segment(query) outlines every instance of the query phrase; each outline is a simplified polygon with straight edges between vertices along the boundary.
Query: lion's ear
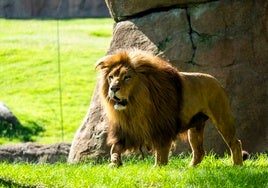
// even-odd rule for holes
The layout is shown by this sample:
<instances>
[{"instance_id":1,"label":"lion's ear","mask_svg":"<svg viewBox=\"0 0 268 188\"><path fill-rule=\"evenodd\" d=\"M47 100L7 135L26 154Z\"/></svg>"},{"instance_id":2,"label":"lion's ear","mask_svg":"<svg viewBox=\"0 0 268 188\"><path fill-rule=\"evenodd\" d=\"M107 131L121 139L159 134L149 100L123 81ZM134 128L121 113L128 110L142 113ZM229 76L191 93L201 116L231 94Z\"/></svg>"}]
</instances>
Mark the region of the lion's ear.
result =
<instances>
[{"instance_id":1,"label":"lion's ear","mask_svg":"<svg viewBox=\"0 0 268 188\"><path fill-rule=\"evenodd\" d=\"M95 64L95 68L99 70L99 69L103 69L107 67L108 67L108 60L113 56L111 55L107 55L107 56L100 58Z\"/></svg>"}]
</instances>

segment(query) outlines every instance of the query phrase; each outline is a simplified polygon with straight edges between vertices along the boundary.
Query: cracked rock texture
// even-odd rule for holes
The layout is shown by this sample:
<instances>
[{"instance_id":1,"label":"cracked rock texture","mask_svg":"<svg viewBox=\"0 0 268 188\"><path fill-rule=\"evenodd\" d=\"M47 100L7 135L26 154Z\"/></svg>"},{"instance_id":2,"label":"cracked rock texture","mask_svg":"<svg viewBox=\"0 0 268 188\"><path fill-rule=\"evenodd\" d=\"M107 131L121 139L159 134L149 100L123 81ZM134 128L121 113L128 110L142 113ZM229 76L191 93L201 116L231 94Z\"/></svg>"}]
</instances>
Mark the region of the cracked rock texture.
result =
<instances>
[{"instance_id":1,"label":"cracked rock texture","mask_svg":"<svg viewBox=\"0 0 268 188\"><path fill-rule=\"evenodd\" d=\"M268 42L268 2L261 0L242 0L232 1L226 0L210 1L165 1L161 0L151 1L129 0L124 1L108 0L106 2L115 21L113 35L108 54L120 48L135 47L153 52L157 55L163 57L182 71L209 73L217 78L225 88L229 97L233 113L236 121L237 135L242 141L244 149L250 152L267 152L268 144L267 126L268 122ZM81 161L87 159L96 159L109 156L109 148L105 145L107 126L100 104L98 93L95 91L89 110L82 125L77 132L72 144L69 156L69 162ZM227 147L213 125L208 121L205 131L205 139L204 144L207 151L212 150L221 154L227 151ZM178 141L174 153L189 151L189 144Z\"/></svg>"},{"instance_id":2,"label":"cracked rock texture","mask_svg":"<svg viewBox=\"0 0 268 188\"><path fill-rule=\"evenodd\" d=\"M200 3L204 2L213 1L214 0L150 0L146 1L142 0L105 0L107 5L109 8L110 13L115 20L116 21L120 21L125 20L131 17L137 17L145 13L146 12L155 12L160 11L164 9L168 9L171 7L184 7L188 5L189 4L196 3Z\"/></svg>"}]
</instances>

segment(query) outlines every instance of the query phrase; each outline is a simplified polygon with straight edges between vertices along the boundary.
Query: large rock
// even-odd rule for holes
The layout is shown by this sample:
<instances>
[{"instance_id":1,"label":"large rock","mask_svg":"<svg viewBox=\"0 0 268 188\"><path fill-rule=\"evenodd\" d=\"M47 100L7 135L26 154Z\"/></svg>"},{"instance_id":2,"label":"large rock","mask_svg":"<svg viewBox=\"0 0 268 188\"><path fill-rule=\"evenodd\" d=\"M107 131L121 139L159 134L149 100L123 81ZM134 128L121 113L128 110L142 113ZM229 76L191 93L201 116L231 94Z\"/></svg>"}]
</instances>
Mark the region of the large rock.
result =
<instances>
[{"instance_id":1,"label":"large rock","mask_svg":"<svg viewBox=\"0 0 268 188\"><path fill-rule=\"evenodd\" d=\"M190 37L189 32L190 28L189 23L187 19L187 13L185 9L172 9L169 11L154 13L148 15L137 19L132 19L125 21L119 22L115 25L114 29L113 36L110 47L107 53L110 53L120 48L138 47L138 48L146 50L151 51L160 56L165 57L172 61L175 60L181 62L187 62L191 61L192 55L192 46Z\"/></svg>"},{"instance_id":2,"label":"large rock","mask_svg":"<svg viewBox=\"0 0 268 188\"><path fill-rule=\"evenodd\" d=\"M14 131L17 127L21 126L20 121L18 119L6 105L2 102L0 102L0 136L11 137L13 136Z\"/></svg>"},{"instance_id":3,"label":"large rock","mask_svg":"<svg viewBox=\"0 0 268 188\"><path fill-rule=\"evenodd\" d=\"M10 140L15 139L24 142L33 141L32 135L36 135L35 136L44 131L44 128L36 123L32 121L27 122L26 126L21 124L19 120L12 112L4 103L0 102L0 137L4 137Z\"/></svg>"},{"instance_id":4,"label":"large rock","mask_svg":"<svg viewBox=\"0 0 268 188\"><path fill-rule=\"evenodd\" d=\"M97 92L98 85L97 85L94 93L92 99L89 109L82 124L79 129L78 129L74 138L71 146L70 151L68 158L68 162L72 163L77 162L89 160L100 160L109 156L109 148L106 144L107 130L107 125L105 121L104 115L102 113L103 111L100 104L100 100L99 96Z\"/></svg>"},{"instance_id":5,"label":"large rock","mask_svg":"<svg viewBox=\"0 0 268 188\"><path fill-rule=\"evenodd\" d=\"M155 12L160 11L166 8L166 9L170 9L171 7L175 8L181 6L186 6L187 4L198 3L212 1L214 0L146 0L148 1L140 0L105 0L107 5L109 8L111 16L117 21L120 21L125 20L132 17L138 17L142 14L146 14L148 12Z\"/></svg>"},{"instance_id":6,"label":"large rock","mask_svg":"<svg viewBox=\"0 0 268 188\"><path fill-rule=\"evenodd\" d=\"M113 32L113 38L108 53L110 53L119 48L135 47L153 52L169 61L176 66L182 71L196 71L209 73L216 77L226 89L229 96L231 105L236 122L237 134L243 143L243 148L251 152L260 152L267 151L268 143L267 125L268 121L267 115L268 111L268 104L267 100L268 96L268 44L267 40L268 20L268 2L259 0L259 1L248 0L246 1L226 1L222 0L205 3L192 5L188 5L184 8L172 8L168 11L166 7L161 11L160 7L157 12L149 13L140 17L129 19L116 23ZM105 156L109 155L109 149L105 145L107 126L103 112L101 108L98 94L96 90L88 113L83 124L78 131L72 145L69 157L69 162L78 161L90 158ZM209 122L205 130L205 148L220 153L227 151L226 146L213 125ZM190 149L188 145L179 143L174 152L186 151ZM110 5L110 11L113 12L119 11ZM143 7L142 3L136 7ZM127 5L132 7L132 2ZM135 13L129 17L138 15Z\"/></svg>"},{"instance_id":7,"label":"large rock","mask_svg":"<svg viewBox=\"0 0 268 188\"><path fill-rule=\"evenodd\" d=\"M61 162L66 162L69 152L71 144L67 143L62 143L47 145L43 145L35 143L29 142L27 143L13 144L0 146L0 162L35 162L33 163L42 162L50 163ZM18 119L12 112L4 103L0 102L0 137L6 137L10 139L14 138L18 139L22 139L22 141L29 136L26 128L21 125Z\"/></svg>"},{"instance_id":8,"label":"large rock","mask_svg":"<svg viewBox=\"0 0 268 188\"><path fill-rule=\"evenodd\" d=\"M22 144L18 144L6 145L0 146L0 162L20 162L41 163L47 163L66 162L67 160L68 155L70 148L70 144L68 143L60 143L48 145L43 145L35 143L20 143Z\"/></svg>"},{"instance_id":9,"label":"large rock","mask_svg":"<svg viewBox=\"0 0 268 188\"><path fill-rule=\"evenodd\" d=\"M9 18L62 18L85 17L108 17L109 13L104 0L100 1L101 0L63 0L65 1L59 0L0 0L0 17Z\"/></svg>"}]
</instances>

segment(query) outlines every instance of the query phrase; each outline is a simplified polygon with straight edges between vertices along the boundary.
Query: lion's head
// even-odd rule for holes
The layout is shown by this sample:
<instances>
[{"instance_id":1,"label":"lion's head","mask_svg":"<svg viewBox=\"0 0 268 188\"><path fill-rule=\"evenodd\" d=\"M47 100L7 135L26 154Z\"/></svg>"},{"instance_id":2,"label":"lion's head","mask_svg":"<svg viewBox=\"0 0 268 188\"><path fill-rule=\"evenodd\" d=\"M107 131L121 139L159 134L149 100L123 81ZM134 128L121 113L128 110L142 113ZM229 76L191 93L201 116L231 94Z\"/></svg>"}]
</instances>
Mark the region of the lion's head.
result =
<instances>
[{"instance_id":1,"label":"lion's head","mask_svg":"<svg viewBox=\"0 0 268 188\"><path fill-rule=\"evenodd\" d=\"M159 69L161 69L161 65L167 67L167 64L162 64L160 58L155 58L155 62L151 60L154 56L148 53L136 50L128 52L124 51L120 51L113 55L109 55L101 59L96 63L96 67L102 71L101 76L102 93L105 95L106 100L108 100L110 104L113 104L115 110L119 110L119 111L127 109L130 103L134 104L134 102L139 104L142 100L146 105L146 98L150 94L149 88L150 82L155 82L155 80L149 80L154 77L150 76ZM143 98L139 100L139 96Z\"/></svg>"},{"instance_id":2,"label":"lion's head","mask_svg":"<svg viewBox=\"0 0 268 188\"><path fill-rule=\"evenodd\" d=\"M106 97L108 101L114 105L114 109L118 110L122 110L126 109L128 104L129 98L136 88L135 88L138 84L138 80L139 80L133 66L130 64L130 60L127 54L122 53L119 57L119 55L115 56L108 56L103 59L102 59L97 63L97 67L102 69L104 74L102 79L103 81L103 92L107 95Z\"/></svg>"}]
</instances>

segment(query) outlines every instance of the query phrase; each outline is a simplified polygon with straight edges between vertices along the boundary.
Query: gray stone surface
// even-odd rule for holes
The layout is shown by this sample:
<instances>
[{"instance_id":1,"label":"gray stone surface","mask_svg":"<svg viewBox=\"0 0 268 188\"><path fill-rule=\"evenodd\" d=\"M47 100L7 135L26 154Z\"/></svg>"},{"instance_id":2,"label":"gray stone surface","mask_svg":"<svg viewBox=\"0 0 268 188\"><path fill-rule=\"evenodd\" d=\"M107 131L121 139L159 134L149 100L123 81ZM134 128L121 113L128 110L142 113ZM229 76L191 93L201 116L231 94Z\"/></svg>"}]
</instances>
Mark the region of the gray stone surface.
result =
<instances>
[{"instance_id":1,"label":"gray stone surface","mask_svg":"<svg viewBox=\"0 0 268 188\"><path fill-rule=\"evenodd\" d=\"M2 102L0 102L0 137L6 137L10 139L15 138L13 137L19 137L17 129L22 128L22 126L19 120L7 106Z\"/></svg>"},{"instance_id":2,"label":"gray stone surface","mask_svg":"<svg viewBox=\"0 0 268 188\"><path fill-rule=\"evenodd\" d=\"M13 144L0 146L0 162L19 162L40 163L47 163L66 162L67 160L68 155L70 148L70 144L68 143L60 143L48 145L44 145L28 142L30 143Z\"/></svg>"},{"instance_id":3,"label":"gray stone surface","mask_svg":"<svg viewBox=\"0 0 268 188\"><path fill-rule=\"evenodd\" d=\"M146 13L147 12L155 12L160 11L164 9L170 9L170 7L176 8L177 7L184 7L190 4L201 3L210 1L214 1L212 0L145 0L105 0L108 7L111 15L116 21L120 21L128 19L131 17L138 17L142 14Z\"/></svg>"},{"instance_id":4,"label":"gray stone surface","mask_svg":"<svg viewBox=\"0 0 268 188\"><path fill-rule=\"evenodd\" d=\"M109 156L109 148L106 144L107 130L107 126L105 122L105 119L102 113L102 109L100 103L99 95L97 93L97 89L95 89L89 109L81 126L77 131L72 143L70 151L68 158L68 162L73 163L89 160L100 160Z\"/></svg>"},{"instance_id":5,"label":"gray stone surface","mask_svg":"<svg viewBox=\"0 0 268 188\"><path fill-rule=\"evenodd\" d=\"M18 119L6 105L2 102L0 102L0 129L3 129L7 126L12 126L14 127L20 125L20 123ZM0 131L0 136L1 134L1 130Z\"/></svg>"}]
</instances>

